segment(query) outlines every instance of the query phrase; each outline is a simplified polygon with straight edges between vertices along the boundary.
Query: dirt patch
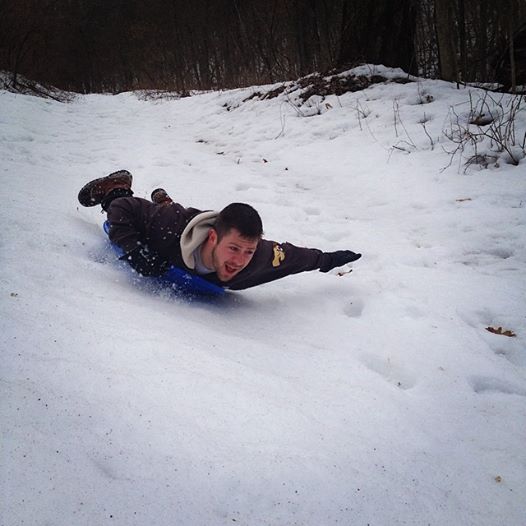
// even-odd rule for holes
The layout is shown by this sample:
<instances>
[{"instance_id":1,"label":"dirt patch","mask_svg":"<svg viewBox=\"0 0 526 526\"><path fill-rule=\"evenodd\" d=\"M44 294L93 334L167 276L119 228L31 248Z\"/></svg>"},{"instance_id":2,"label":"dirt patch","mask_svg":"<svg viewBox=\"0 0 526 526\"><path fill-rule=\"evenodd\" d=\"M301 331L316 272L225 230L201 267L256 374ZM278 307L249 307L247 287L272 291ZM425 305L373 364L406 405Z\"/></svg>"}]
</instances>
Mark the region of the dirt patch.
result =
<instances>
[{"instance_id":1,"label":"dirt patch","mask_svg":"<svg viewBox=\"0 0 526 526\"><path fill-rule=\"evenodd\" d=\"M299 79L293 82L285 82L267 92L255 92L245 99L245 101L253 99L264 100L275 98L284 93L290 96L295 93L302 103L306 102L311 96L319 96L323 98L332 95L339 96L349 92L355 92L364 90L372 85L382 83L399 83L403 84L413 82L407 76L393 77L389 78L379 74L365 75L356 75L348 71L332 70L324 74L322 73L315 73Z\"/></svg>"}]
</instances>

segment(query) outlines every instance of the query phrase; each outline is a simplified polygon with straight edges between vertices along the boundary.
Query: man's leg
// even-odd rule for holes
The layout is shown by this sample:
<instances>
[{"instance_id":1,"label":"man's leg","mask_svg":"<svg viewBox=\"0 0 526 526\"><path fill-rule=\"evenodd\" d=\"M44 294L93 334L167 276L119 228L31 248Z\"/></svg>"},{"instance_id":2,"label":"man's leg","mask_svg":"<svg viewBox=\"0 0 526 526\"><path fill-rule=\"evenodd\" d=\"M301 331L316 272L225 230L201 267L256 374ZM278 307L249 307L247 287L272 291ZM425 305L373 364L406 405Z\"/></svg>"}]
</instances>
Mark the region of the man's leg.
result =
<instances>
[{"instance_id":1,"label":"man's leg","mask_svg":"<svg viewBox=\"0 0 526 526\"><path fill-rule=\"evenodd\" d=\"M82 206L89 207L100 204L105 211L113 199L120 197L129 197L134 195L131 189L132 181L132 174L126 170L121 170L104 177L93 180L86 184L80 191L77 198Z\"/></svg>"}]
</instances>

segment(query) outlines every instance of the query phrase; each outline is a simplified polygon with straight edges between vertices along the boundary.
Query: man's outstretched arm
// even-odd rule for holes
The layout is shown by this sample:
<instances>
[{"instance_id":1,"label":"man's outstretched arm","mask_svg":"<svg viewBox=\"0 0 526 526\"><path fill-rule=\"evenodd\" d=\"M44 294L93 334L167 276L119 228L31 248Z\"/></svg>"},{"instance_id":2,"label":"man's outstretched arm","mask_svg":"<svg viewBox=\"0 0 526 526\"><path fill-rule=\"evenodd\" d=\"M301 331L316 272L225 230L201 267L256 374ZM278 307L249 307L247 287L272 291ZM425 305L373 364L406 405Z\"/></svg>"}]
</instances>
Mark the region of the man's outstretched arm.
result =
<instances>
[{"instance_id":1,"label":"man's outstretched arm","mask_svg":"<svg viewBox=\"0 0 526 526\"><path fill-rule=\"evenodd\" d=\"M268 240L261 240L253 260L242 272L226 285L233 290L241 290L282 278L286 276L307 271L316 270L323 272L328 272L333 269L359 259L361 255L348 250L332 252L324 252L318 249L299 247L289 243L279 243Z\"/></svg>"}]
</instances>

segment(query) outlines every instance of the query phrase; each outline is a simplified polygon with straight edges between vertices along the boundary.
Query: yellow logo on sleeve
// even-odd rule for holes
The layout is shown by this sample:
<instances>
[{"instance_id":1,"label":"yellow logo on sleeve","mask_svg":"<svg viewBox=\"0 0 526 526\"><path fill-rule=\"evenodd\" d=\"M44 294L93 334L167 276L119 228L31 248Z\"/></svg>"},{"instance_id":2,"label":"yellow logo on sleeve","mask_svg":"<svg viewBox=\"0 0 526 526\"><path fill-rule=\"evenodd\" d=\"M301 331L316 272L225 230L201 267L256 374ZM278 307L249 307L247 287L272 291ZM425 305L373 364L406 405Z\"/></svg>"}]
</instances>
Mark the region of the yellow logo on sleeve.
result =
<instances>
[{"instance_id":1,"label":"yellow logo on sleeve","mask_svg":"<svg viewBox=\"0 0 526 526\"><path fill-rule=\"evenodd\" d=\"M273 250L274 256L272 263L273 268L274 267L278 267L285 258L285 253L283 249L279 244L275 243L273 246Z\"/></svg>"}]
</instances>

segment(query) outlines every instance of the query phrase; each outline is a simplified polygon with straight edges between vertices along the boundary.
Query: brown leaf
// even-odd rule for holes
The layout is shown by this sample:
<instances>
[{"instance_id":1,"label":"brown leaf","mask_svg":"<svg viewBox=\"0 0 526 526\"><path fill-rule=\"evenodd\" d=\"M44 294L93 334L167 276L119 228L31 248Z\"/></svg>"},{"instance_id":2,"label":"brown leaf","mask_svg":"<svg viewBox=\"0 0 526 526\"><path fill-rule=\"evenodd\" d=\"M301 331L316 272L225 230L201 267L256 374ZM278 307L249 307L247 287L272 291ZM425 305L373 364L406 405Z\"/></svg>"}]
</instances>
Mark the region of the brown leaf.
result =
<instances>
[{"instance_id":1,"label":"brown leaf","mask_svg":"<svg viewBox=\"0 0 526 526\"><path fill-rule=\"evenodd\" d=\"M493 116L482 113L474 117L470 120L470 124L474 124L480 126L485 126L491 124L494 120Z\"/></svg>"},{"instance_id":2,"label":"brown leaf","mask_svg":"<svg viewBox=\"0 0 526 526\"><path fill-rule=\"evenodd\" d=\"M516 335L513 331L509 330L505 330L504 331L502 327L495 328L495 327L488 326L490 327L486 327L486 330L494 334L501 335L509 337L516 337Z\"/></svg>"}]
</instances>

